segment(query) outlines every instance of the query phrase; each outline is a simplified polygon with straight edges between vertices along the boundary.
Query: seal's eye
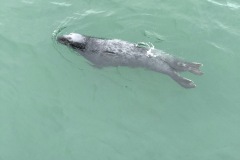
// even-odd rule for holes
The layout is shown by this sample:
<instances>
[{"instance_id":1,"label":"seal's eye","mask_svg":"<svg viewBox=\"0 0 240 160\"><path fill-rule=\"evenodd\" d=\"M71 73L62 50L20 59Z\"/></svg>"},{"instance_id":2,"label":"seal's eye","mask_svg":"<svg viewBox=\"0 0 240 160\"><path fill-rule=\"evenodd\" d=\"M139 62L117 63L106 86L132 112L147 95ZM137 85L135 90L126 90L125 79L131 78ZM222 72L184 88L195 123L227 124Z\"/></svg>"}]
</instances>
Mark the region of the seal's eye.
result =
<instances>
[{"instance_id":1,"label":"seal's eye","mask_svg":"<svg viewBox=\"0 0 240 160\"><path fill-rule=\"evenodd\" d=\"M75 48L73 49L84 50L86 45L87 44L77 42L73 42L69 44L71 45L71 47Z\"/></svg>"}]
</instances>

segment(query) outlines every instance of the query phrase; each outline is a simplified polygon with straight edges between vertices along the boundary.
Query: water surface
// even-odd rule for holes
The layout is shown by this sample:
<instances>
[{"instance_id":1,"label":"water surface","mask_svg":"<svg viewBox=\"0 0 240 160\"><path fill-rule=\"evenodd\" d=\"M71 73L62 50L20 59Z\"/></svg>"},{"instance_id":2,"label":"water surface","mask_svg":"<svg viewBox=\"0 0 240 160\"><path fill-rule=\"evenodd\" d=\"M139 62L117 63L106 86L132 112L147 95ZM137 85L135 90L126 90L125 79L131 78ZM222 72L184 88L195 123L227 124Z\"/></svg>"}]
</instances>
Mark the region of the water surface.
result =
<instances>
[{"instance_id":1,"label":"water surface","mask_svg":"<svg viewBox=\"0 0 240 160\"><path fill-rule=\"evenodd\" d=\"M15 0L2 0L0 7L0 135L0 160L54 160L78 159L91 160L124 160L160 160L237 160L240 156L240 115L239 84L240 76L238 72L240 55L240 3L236 0L187 0L183 2L174 0L125 1L115 0L63 1ZM190 61L197 61L204 64L203 70L205 74L199 77L186 72L182 75L191 79L197 84L197 88L188 90L181 87L165 75L141 69L134 69L125 67L98 69L94 68L82 57L76 54L67 48L56 43L52 38L58 29L63 27L61 34L75 32L98 37L123 39L132 42L151 42L155 47Z\"/></svg>"}]
</instances>

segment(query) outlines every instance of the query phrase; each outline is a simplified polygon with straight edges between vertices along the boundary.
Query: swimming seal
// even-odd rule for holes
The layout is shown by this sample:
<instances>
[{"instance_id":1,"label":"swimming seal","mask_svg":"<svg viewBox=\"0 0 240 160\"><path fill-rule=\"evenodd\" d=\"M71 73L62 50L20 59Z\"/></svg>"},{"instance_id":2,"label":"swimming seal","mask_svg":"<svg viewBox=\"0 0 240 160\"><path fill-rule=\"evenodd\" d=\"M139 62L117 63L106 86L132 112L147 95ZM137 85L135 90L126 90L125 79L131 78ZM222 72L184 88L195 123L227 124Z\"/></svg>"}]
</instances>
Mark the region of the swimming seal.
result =
<instances>
[{"instance_id":1,"label":"swimming seal","mask_svg":"<svg viewBox=\"0 0 240 160\"><path fill-rule=\"evenodd\" d=\"M193 81L186 78L180 76L179 72L188 71L194 74L199 75L203 74L199 69L202 64L194 62L188 62L159 50L149 47L142 45L131 43L117 39L105 39L88 36L83 35L76 33L71 33L67 35L58 36L57 39L58 42L67 46L73 49L78 52L95 66L99 67L116 66L142 67L153 71L162 73L168 75L179 84L185 88L192 88L196 87Z\"/></svg>"}]
</instances>

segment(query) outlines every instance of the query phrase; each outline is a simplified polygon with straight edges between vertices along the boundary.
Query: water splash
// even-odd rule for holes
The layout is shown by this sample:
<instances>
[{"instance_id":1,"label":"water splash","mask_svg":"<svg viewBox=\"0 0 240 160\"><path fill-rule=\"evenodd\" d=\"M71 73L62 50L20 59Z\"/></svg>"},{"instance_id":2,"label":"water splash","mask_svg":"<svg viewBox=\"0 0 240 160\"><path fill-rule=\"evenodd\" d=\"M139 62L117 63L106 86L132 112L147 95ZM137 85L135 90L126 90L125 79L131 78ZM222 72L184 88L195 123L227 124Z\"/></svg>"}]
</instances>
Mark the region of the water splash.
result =
<instances>
[{"instance_id":1,"label":"water splash","mask_svg":"<svg viewBox=\"0 0 240 160\"><path fill-rule=\"evenodd\" d=\"M155 49L154 45L150 42L147 43L143 42L139 42L136 44L136 48L137 47L147 48L148 50L146 54L148 57L157 57L157 55L156 55L151 51Z\"/></svg>"}]
</instances>

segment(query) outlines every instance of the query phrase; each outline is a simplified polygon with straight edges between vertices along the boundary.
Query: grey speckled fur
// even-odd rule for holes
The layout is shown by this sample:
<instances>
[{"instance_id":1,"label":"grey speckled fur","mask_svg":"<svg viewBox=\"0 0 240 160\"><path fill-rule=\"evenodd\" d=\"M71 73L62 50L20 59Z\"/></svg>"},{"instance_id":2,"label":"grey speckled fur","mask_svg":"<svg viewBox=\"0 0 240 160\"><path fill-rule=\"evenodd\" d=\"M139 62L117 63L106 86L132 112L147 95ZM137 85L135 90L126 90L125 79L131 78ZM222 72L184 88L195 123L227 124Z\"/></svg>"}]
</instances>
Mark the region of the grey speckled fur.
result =
<instances>
[{"instance_id":1,"label":"grey speckled fur","mask_svg":"<svg viewBox=\"0 0 240 160\"><path fill-rule=\"evenodd\" d=\"M163 73L168 75L180 85L186 88L193 88L196 86L193 81L180 76L178 72L188 71L195 74L200 75L204 74L198 69L202 64L194 62L188 62L165 53L162 51L153 48L141 47L136 44L116 39L104 39L86 36L76 33L72 33L68 35L59 36L56 40L60 43L68 46L72 48L78 52L96 66L100 68L110 66L118 66L141 67L146 68L153 71Z\"/></svg>"}]
</instances>

